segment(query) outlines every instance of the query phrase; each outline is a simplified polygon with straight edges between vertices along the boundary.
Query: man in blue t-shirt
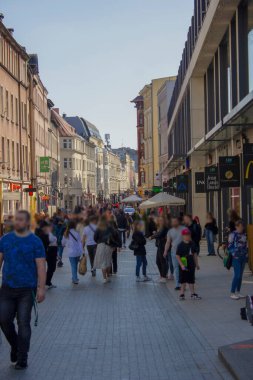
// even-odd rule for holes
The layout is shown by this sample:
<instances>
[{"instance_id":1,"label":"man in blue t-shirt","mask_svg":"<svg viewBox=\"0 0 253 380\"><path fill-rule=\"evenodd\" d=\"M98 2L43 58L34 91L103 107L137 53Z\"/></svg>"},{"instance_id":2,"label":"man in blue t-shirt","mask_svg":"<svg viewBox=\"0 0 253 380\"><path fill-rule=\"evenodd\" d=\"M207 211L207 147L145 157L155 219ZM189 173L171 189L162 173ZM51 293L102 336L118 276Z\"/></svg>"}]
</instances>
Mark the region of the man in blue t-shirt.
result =
<instances>
[{"instance_id":1,"label":"man in blue t-shirt","mask_svg":"<svg viewBox=\"0 0 253 380\"><path fill-rule=\"evenodd\" d=\"M16 212L14 223L14 231L7 234L0 239L0 270L3 264L2 273L2 286L0 290L0 326L11 347L11 361L16 364L15 369L25 369L27 366L27 360L31 336L31 328L30 324L32 308L36 297L38 302L42 302L45 298L45 282L46 278L45 257L45 251L41 240L30 231L30 214L24 210ZM14 321L15 317L17 317L18 332L16 332Z\"/></svg>"}]
</instances>

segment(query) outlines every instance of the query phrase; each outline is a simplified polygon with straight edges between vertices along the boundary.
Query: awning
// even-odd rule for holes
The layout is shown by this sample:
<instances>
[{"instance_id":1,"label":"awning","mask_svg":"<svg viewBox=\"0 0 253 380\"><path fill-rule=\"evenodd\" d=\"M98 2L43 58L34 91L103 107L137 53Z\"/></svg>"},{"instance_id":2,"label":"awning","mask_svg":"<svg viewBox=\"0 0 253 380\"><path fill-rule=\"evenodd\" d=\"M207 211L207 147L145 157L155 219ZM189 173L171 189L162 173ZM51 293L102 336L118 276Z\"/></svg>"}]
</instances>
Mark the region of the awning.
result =
<instances>
[{"instance_id":1,"label":"awning","mask_svg":"<svg viewBox=\"0 0 253 380\"><path fill-rule=\"evenodd\" d=\"M169 174L170 173L172 172L180 166L184 164L187 157L187 155L183 154L173 154L169 160L167 166Z\"/></svg>"},{"instance_id":2,"label":"awning","mask_svg":"<svg viewBox=\"0 0 253 380\"><path fill-rule=\"evenodd\" d=\"M133 203L142 202L143 199L136 195L132 195L122 200L123 203Z\"/></svg>"},{"instance_id":3,"label":"awning","mask_svg":"<svg viewBox=\"0 0 253 380\"><path fill-rule=\"evenodd\" d=\"M185 205L185 200L181 198L177 197L174 196L164 192L158 194L146 201L141 204L140 207L141 209L145 209L158 207L167 206L181 206Z\"/></svg>"}]
</instances>

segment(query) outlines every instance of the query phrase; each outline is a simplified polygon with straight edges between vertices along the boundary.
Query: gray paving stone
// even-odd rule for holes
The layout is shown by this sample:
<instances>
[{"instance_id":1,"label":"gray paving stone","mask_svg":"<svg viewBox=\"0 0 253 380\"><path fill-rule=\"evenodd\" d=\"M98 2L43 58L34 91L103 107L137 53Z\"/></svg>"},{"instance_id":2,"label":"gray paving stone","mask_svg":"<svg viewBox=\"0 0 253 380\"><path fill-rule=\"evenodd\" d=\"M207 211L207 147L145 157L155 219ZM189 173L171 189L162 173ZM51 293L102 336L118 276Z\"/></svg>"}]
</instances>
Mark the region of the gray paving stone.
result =
<instances>
[{"instance_id":1,"label":"gray paving stone","mask_svg":"<svg viewBox=\"0 0 253 380\"><path fill-rule=\"evenodd\" d=\"M100 274L96 278L92 278L89 273L81 279L79 287L73 287L70 282L70 270L67 260L63 269L57 269L54 280L58 287L47 292L47 299L39 308L39 326L33 329L32 344L29 369L24 373L17 373L9 366L8 347L4 339L0 349L0 379L8 380L153 380L230 380L231 376L218 360L217 347L238 340L246 339L251 330L250 326L240 321L238 312L241 302L235 304L227 297L231 275L225 271L217 258L200 257L201 271L197 276L199 291L204 299L200 302L187 301L180 303L172 281L167 285L157 284L158 275L155 263L155 248L153 243L148 243L149 271L152 275L153 282L136 284L134 274L135 261L131 252L125 251L119 255L119 275L114 277L111 284L103 285Z\"/></svg>"}]
</instances>

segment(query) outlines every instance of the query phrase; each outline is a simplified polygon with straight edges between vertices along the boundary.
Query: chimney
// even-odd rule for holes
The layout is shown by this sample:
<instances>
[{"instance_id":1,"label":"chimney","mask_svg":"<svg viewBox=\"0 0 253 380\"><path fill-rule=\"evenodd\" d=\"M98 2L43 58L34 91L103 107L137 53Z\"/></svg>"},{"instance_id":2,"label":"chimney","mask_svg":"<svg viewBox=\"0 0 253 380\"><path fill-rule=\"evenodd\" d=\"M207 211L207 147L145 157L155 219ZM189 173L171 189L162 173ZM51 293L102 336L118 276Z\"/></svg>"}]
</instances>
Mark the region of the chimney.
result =
<instances>
[{"instance_id":1,"label":"chimney","mask_svg":"<svg viewBox=\"0 0 253 380\"><path fill-rule=\"evenodd\" d=\"M14 31L14 29L12 28L8 28L9 33L12 35L13 35Z\"/></svg>"},{"instance_id":2,"label":"chimney","mask_svg":"<svg viewBox=\"0 0 253 380\"><path fill-rule=\"evenodd\" d=\"M64 119L68 116L67 115L66 113L63 113L62 116Z\"/></svg>"},{"instance_id":3,"label":"chimney","mask_svg":"<svg viewBox=\"0 0 253 380\"><path fill-rule=\"evenodd\" d=\"M4 16L4 14L2 13L0 13L0 22L3 22Z\"/></svg>"},{"instance_id":4,"label":"chimney","mask_svg":"<svg viewBox=\"0 0 253 380\"><path fill-rule=\"evenodd\" d=\"M58 114L59 114L59 108L53 108L54 111Z\"/></svg>"}]
</instances>

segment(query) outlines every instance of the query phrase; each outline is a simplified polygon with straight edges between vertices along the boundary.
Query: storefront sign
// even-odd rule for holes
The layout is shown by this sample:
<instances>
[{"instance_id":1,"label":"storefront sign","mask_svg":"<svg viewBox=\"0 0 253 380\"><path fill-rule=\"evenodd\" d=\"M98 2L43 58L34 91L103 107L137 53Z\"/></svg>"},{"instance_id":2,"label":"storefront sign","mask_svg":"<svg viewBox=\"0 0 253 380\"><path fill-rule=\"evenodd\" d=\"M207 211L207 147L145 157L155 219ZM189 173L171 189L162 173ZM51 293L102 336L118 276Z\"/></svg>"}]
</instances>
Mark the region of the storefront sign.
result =
<instances>
[{"instance_id":1,"label":"storefront sign","mask_svg":"<svg viewBox=\"0 0 253 380\"><path fill-rule=\"evenodd\" d=\"M205 193L205 173L203 172L195 172L195 193Z\"/></svg>"},{"instance_id":2,"label":"storefront sign","mask_svg":"<svg viewBox=\"0 0 253 380\"><path fill-rule=\"evenodd\" d=\"M205 168L205 191L207 192L214 191L218 191L220 188L219 184L219 180L218 167L216 166L210 166Z\"/></svg>"},{"instance_id":3,"label":"storefront sign","mask_svg":"<svg viewBox=\"0 0 253 380\"><path fill-rule=\"evenodd\" d=\"M183 174L185 175L180 175L176 177L176 184L177 186L176 191L179 193L187 193L188 191L188 175Z\"/></svg>"},{"instance_id":4,"label":"storefront sign","mask_svg":"<svg viewBox=\"0 0 253 380\"><path fill-rule=\"evenodd\" d=\"M10 191L14 192L15 191L20 191L21 189L21 184L17 183L10 183Z\"/></svg>"},{"instance_id":5,"label":"storefront sign","mask_svg":"<svg viewBox=\"0 0 253 380\"><path fill-rule=\"evenodd\" d=\"M40 172L43 173L49 173L50 171L50 157L40 157Z\"/></svg>"},{"instance_id":6,"label":"storefront sign","mask_svg":"<svg viewBox=\"0 0 253 380\"><path fill-rule=\"evenodd\" d=\"M227 156L225 157L219 157L219 172L220 186L221 188L225 188L240 187L240 160L239 156Z\"/></svg>"},{"instance_id":7,"label":"storefront sign","mask_svg":"<svg viewBox=\"0 0 253 380\"><path fill-rule=\"evenodd\" d=\"M244 185L247 186L253 186L253 144L244 144L243 147L243 175Z\"/></svg>"}]
</instances>

